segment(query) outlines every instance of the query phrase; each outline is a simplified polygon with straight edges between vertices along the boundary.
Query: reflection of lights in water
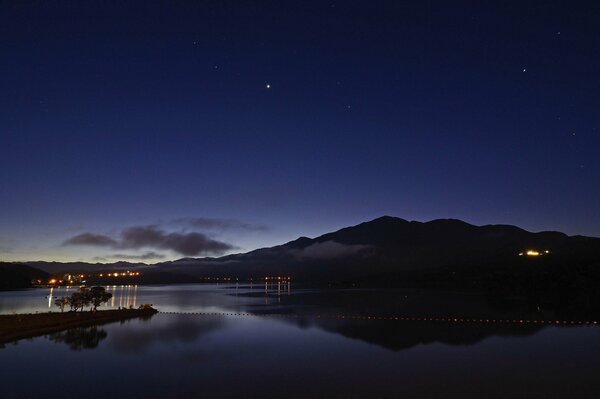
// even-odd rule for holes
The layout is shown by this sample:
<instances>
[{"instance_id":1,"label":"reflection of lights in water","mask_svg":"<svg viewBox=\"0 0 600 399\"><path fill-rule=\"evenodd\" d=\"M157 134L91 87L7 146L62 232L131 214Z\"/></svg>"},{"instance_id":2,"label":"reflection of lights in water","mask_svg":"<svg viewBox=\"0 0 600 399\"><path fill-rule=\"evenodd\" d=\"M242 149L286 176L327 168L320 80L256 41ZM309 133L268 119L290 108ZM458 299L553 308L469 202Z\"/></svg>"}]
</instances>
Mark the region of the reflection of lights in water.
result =
<instances>
[{"instance_id":1,"label":"reflection of lights in water","mask_svg":"<svg viewBox=\"0 0 600 399\"><path fill-rule=\"evenodd\" d=\"M134 309L136 307L137 293L137 285L134 285L133 301L133 305Z\"/></svg>"},{"instance_id":2,"label":"reflection of lights in water","mask_svg":"<svg viewBox=\"0 0 600 399\"><path fill-rule=\"evenodd\" d=\"M52 302L53 293L54 289L52 286L50 289L50 292L48 296L48 308L51 308Z\"/></svg>"},{"instance_id":3,"label":"reflection of lights in water","mask_svg":"<svg viewBox=\"0 0 600 399\"><path fill-rule=\"evenodd\" d=\"M287 295L291 293L291 282L289 278L286 281L285 277L282 281L277 281L277 294L280 295L284 293L287 291ZM265 294L268 294L270 290L275 290L275 282L271 282L265 281ZM249 288L252 289L252 283ZM277 278L280 279L282 278Z\"/></svg>"},{"instance_id":4,"label":"reflection of lights in water","mask_svg":"<svg viewBox=\"0 0 600 399\"><path fill-rule=\"evenodd\" d=\"M137 307L137 285L124 285L118 286L114 286L106 286L106 291L112 293L112 297L110 303L106 305L112 307L118 306L124 308Z\"/></svg>"}]
</instances>

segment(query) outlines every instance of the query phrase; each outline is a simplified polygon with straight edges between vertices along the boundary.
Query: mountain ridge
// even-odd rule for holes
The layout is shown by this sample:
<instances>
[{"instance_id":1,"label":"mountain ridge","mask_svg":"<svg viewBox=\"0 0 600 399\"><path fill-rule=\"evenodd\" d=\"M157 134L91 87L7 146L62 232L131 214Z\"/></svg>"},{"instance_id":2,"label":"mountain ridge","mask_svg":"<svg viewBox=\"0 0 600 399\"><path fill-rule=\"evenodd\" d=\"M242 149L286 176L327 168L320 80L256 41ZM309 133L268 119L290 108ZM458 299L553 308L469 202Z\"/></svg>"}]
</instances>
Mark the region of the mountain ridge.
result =
<instances>
[{"instance_id":1,"label":"mountain ridge","mask_svg":"<svg viewBox=\"0 0 600 399\"><path fill-rule=\"evenodd\" d=\"M123 262L103 263L19 262L48 272L71 271L84 271L128 268L147 271L175 272L197 277L202 276L234 275L243 278L257 277L265 275L284 275L307 280L360 279L373 275L444 268L458 265L462 267L477 265L518 262L518 254L529 249L548 250L552 258L596 259L594 246L600 247L600 238L580 236L571 236L555 231L530 232L517 226L502 224L492 224L477 226L458 219L436 219L426 222L410 221L397 217L385 215L375 219L339 229L313 238L303 237L275 246L256 249L245 253L231 254L219 257L185 258L153 264Z\"/></svg>"}]
</instances>

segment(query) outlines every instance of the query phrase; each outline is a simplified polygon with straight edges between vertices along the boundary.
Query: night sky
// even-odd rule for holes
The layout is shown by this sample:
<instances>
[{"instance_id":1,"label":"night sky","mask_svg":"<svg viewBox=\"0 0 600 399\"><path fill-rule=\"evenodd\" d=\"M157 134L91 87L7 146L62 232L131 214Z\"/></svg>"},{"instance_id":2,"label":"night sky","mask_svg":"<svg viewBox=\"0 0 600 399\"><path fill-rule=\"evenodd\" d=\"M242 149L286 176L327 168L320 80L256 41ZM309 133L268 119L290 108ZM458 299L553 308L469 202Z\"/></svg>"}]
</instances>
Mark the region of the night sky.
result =
<instances>
[{"instance_id":1,"label":"night sky","mask_svg":"<svg viewBox=\"0 0 600 399\"><path fill-rule=\"evenodd\" d=\"M554 230L600 237L600 2L443 2L233 1L210 2L82 2L2 1L0 10L0 260L110 261L141 258L150 261L238 252L279 244L303 235L314 236L386 214L419 221L454 217L475 224L514 224L533 231Z\"/></svg>"}]
</instances>

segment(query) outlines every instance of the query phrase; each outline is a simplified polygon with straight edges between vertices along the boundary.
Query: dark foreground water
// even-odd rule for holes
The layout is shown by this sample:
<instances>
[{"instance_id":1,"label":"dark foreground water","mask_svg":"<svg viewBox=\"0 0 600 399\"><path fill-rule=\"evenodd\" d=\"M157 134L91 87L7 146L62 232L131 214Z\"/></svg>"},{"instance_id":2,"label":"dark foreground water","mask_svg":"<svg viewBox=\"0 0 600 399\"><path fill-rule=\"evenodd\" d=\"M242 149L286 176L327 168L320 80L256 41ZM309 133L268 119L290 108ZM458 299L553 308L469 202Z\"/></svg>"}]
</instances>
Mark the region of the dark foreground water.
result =
<instances>
[{"instance_id":1,"label":"dark foreground water","mask_svg":"<svg viewBox=\"0 0 600 399\"><path fill-rule=\"evenodd\" d=\"M479 298L457 294L441 297L436 294L403 291L318 291L276 292L245 288L227 289L221 286L191 285L162 287L131 287L111 306L134 304L149 303L164 311L256 314L252 316L233 316L186 314L158 314L148 320L133 320L90 328L77 329L7 345L0 349L0 398L37 398L70 395L91 398L127 397L132 398L276 398L399 398L459 397L470 398L600 398L600 326L545 326L537 325L341 319L335 317L367 314L411 313L420 315L454 311L470 317L485 312L508 317L486 308ZM48 310L48 291L31 290L17 293L0 293L0 312ZM519 317L548 316L536 314L520 313Z\"/></svg>"}]
</instances>

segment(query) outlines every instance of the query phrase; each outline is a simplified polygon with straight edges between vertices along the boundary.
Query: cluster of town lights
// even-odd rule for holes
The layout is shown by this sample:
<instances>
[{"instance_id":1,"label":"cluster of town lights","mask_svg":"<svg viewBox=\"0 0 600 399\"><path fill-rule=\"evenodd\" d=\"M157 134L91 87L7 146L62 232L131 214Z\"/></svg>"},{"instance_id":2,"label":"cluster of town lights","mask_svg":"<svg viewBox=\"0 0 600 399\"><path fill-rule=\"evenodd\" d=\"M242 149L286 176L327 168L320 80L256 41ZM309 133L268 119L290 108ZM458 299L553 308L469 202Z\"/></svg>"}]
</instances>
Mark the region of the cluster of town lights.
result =
<instances>
[{"instance_id":1,"label":"cluster of town lights","mask_svg":"<svg viewBox=\"0 0 600 399\"><path fill-rule=\"evenodd\" d=\"M541 256L547 254L551 253L550 252L549 250L540 251L536 250L528 250L525 252L521 252L520 251L519 256L525 256L523 255L530 256Z\"/></svg>"},{"instance_id":2,"label":"cluster of town lights","mask_svg":"<svg viewBox=\"0 0 600 399\"><path fill-rule=\"evenodd\" d=\"M237 281L241 280L239 278L225 277L201 277L202 280L209 281ZM267 277L263 277L256 279L257 282L258 281L262 280L267 281L291 281L291 277L285 277L279 276L275 277L271 276L265 276ZM253 278L249 278L248 281L253 282L255 281L255 279Z\"/></svg>"},{"instance_id":3,"label":"cluster of town lights","mask_svg":"<svg viewBox=\"0 0 600 399\"><path fill-rule=\"evenodd\" d=\"M140 272L134 272L126 271L128 272L123 272L105 273L101 273L96 276L100 277L118 277L135 276L139 276L141 275Z\"/></svg>"},{"instance_id":4,"label":"cluster of town lights","mask_svg":"<svg viewBox=\"0 0 600 399\"><path fill-rule=\"evenodd\" d=\"M63 277L63 279L52 278L48 280L48 285L75 284L82 284L86 282L85 278L90 278L99 277L103 278L122 277L136 277L142 274L139 272L135 272L127 271L125 272L115 272L83 275L85 274L74 275L68 274ZM39 285L43 282L38 281Z\"/></svg>"},{"instance_id":5,"label":"cluster of town lights","mask_svg":"<svg viewBox=\"0 0 600 399\"><path fill-rule=\"evenodd\" d=\"M78 275L65 275L63 279L59 279L53 278L48 281L48 285L64 284L85 283L84 278L94 278L135 277L140 276L141 272L124 271L119 271L117 272L106 272L95 274L90 274L86 275L82 274ZM255 279L256 281L277 282L287 283L291 282L291 277L283 276L266 276ZM203 277L200 279L207 281L222 281L226 282L233 281L239 281L239 278L225 277ZM249 279L250 282L255 281L254 277ZM38 280L38 284L42 284L42 282Z\"/></svg>"}]
</instances>

